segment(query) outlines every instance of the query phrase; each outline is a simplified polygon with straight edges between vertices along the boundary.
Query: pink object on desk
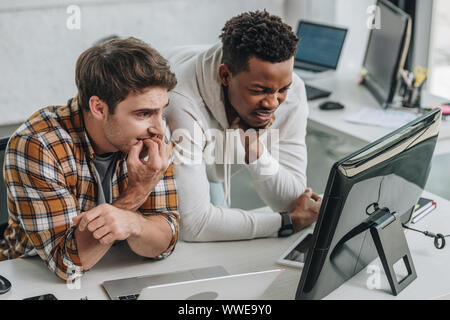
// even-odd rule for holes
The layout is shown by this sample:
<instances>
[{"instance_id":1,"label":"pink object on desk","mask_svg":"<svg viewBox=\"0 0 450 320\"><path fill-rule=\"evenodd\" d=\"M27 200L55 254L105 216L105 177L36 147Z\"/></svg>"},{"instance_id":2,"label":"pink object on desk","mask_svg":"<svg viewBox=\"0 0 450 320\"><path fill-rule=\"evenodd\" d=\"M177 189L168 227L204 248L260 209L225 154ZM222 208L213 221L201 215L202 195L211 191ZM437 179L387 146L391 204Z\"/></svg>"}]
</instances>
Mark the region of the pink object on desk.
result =
<instances>
[{"instance_id":1,"label":"pink object on desk","mask_svg":"<svg viewBox=\"0 0 450 320\"><path fill-rule=\"evenodd\" d=\"M426 109L431 110L435 109L436 108L440 108L442 111L442 115L450 115L450 105L448 104L444 104L439 106L434 106L426 108Z\"/></svg>"}]
</instances>

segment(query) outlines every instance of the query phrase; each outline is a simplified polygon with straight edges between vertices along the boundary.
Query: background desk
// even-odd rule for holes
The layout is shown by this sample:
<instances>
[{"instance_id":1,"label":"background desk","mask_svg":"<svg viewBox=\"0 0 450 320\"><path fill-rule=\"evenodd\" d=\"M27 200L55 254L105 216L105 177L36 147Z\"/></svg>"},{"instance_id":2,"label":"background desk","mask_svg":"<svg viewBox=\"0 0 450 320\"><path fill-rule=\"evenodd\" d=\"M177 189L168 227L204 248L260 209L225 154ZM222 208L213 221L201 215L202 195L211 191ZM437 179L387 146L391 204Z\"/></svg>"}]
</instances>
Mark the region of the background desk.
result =
<instances>
[{"instance_id":1,"label":"background desk","mask_svg":"<svg viewBox=\"0 0 450 320\"><path fill-rule=\"evenodd\" d=\"M302 270L275 264L278 258L297 238L299 234L286 238L272 238L243 241L200 243L179 242L173 254L164 260L158 261L151 261L133 254L124 243L113 247L98 264L85 274L78 284L72 284L72 290L52 274L38 257L4 261L0 263L0 274L12 281L12 288L7 294L0 296L0 299L19 299L52 292L59 299L79 299L86 296L90 299L109 299L101 286L103 281L114 279L182 270L215 265L222 265L231 274L244 273L256 270L267 270L281 267L286 269L265 292L262 299L294 299ZM448 295L450 291L450 273L448 269L450 262L450 243L442 251L434 248L432 239L408 230L406 235L418 276L416 280L396 297L390 294L388 283L378 258L370 264L379 267L381 284L380 289L368 289L366 283L372 275L363 270L325 298L328 299L432 299ZM437 209L419 222L417 228L446 234L450 234L450 202L425 192L424 195L437 200Z\"/></svg>"}]
</instances>

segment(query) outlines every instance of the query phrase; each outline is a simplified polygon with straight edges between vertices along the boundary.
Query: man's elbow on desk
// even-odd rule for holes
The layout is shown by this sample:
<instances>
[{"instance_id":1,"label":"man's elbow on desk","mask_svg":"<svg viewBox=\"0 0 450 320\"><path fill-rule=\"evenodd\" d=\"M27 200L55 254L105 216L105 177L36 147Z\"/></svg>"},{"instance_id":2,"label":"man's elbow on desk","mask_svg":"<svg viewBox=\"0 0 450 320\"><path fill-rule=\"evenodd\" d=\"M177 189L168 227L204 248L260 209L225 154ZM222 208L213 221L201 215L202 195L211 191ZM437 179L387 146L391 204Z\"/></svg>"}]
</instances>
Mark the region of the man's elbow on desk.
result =
<instances>
[{"instance_id":1,"label":"man's elbow on desk","mask_svg":"<svg viewBox=\"0 0 450 320\"><path fill-rule=\"evenodd\" d=\"M150 216L140 216L141 224L140 232L138 234L130 236L127 240L127 242L133 252L144 257L157 259L163 255L171 253L171 249L176 245L178 231L177 227L172 224L168 223L168 218L161 215L152 215Z\"/></svg>"},{"instance_id":2,"label":"man's elbow on desk","mask_svg":"<svg viewBox=\"0 0 450 320\"><path fill-rule=\"evenodd\" d=\"M115 241L122 240L126 240L134 253L145 257L155 257L173 248L178 232L178 223L171 220L169 216L165 217L161 215L152 215L144 216L138 213L120 209L110 205L103 204L73 218L74 223L78 225L75 232L79 256L84 270L92 268L104 255Z\"/></svg>"}]
</instances>

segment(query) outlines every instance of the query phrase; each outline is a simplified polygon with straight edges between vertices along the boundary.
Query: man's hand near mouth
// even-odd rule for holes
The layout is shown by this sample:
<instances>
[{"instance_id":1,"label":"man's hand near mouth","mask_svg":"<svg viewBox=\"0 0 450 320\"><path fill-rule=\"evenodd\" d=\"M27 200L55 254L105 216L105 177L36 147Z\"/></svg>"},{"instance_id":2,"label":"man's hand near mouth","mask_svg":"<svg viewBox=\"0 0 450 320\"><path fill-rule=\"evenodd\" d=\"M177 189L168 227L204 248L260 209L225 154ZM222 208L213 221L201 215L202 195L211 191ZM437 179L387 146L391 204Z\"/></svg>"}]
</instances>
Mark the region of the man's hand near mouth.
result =
<instances>
[{"instance_id":1,"label":"man's hand near mouth","mask_svg":"<svg viewBox=\"0 0 450 320\"><path fill-rule=\"evenodd\" d=\"M262 128L251 128L243 121L240 118L236 118L234 122L232 123L231 128L236 129L241 129L240 135L242 144L245 150L245 161L247 164L256 161L261 155L263 151L263 146L259 139L263 132L264 132L272 125L275 120L275 114L272 112L272 116L269 122Z\"/></svg>"},{"instance_id":2,"label":"man's hand near mouth","mask_svg":"<svg viewBox=\"0 0 450 320\"><path fill-rule=\"evenodd\" d=\"M164 142L164 136L154 136L148 138L138 139L138 143L132 147L128 155L127 161L128 179L128 187L122 195L113 205L122 208L134 211L138 209L145 201L154 189L156 185L162 178L168 167L168 162L170 151L170 146Z\"/></svg>"}]
</instances>

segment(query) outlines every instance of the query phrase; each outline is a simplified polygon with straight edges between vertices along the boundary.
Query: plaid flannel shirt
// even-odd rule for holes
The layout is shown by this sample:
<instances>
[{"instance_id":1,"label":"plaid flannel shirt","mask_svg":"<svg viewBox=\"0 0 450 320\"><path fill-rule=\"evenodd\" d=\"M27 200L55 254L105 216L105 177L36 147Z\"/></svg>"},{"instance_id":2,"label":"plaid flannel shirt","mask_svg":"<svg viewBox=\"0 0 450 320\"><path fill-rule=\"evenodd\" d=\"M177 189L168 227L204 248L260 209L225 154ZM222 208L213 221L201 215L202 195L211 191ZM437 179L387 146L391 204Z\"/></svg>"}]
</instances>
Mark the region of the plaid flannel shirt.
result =
<instances>
[{"instance_id":1,"label":"plaid flannel shirt","mask_svg":"<svg viewBox=\"0 0 450 320\"><path fill-rule=\"evenodd\" d=\"M51 271L63 280L72 281L81 276L83 272L75 238L75 227L72 218L97 206L98 189L94 173L95 154L84 127L82 113L75 99L70 99L67 106L53 106L42 109L34 113L11 137L5 154L4 167L4 175L7 188L7 201L9 213L8 226L4 234L5 242L0 249L0 260L39 255ZM163 177L138 212L143 215L163 215L171 227L173 236L168 249L157 258L164 258L172 252L178 239L179 217L177 210L177 194L172 163ZM112 178L112 199L114 202L127 187L128 178L125 154L121 153Z\"/></svg>"}]
</instances>

